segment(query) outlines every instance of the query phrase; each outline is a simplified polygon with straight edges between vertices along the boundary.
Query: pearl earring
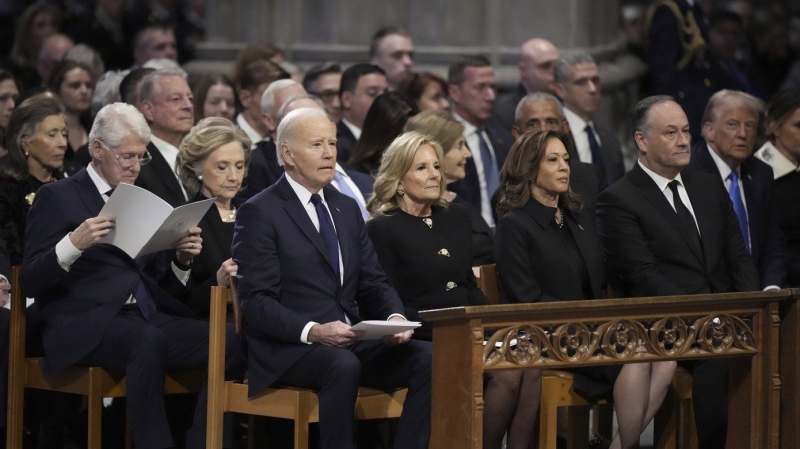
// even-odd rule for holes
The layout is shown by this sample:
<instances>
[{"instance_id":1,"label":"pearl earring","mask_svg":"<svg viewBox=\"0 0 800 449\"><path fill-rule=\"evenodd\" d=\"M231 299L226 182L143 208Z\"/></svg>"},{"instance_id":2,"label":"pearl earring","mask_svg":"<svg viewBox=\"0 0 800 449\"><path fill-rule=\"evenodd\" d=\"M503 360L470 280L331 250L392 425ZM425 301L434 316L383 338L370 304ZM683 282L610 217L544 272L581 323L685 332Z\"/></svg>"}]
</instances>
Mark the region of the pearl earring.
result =
<instances>
[{"instance_id":1,"label":"pearl earring","mask_svg":"<svg viewBox=\"0 0 800 449\"><path fill-rule=\"evenodd\" d=\"M398 187L397 190L397 194L402 197L405 193L405 189L404 191L403 187Z\"/></svg>"},{"instance_id":2,"label":"pearl earring","mask_svg":"<svg viewBox=\"0 0 800 449\"><path fill-rule=\"evenodd\" d=\"M197 179L201 181L203 180L203 176L202 175L198 175L197 178Z\"/></svg>"}]
</instances>

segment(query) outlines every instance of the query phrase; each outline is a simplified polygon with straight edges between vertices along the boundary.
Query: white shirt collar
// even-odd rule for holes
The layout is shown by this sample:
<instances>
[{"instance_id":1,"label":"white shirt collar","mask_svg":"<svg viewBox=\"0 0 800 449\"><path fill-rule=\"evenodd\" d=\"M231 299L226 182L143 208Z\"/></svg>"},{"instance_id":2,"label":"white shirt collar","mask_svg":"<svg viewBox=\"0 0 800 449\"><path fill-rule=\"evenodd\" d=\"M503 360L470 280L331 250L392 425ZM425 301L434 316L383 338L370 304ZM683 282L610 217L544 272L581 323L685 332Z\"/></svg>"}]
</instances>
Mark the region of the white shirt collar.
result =
<instances>
[{"instance_id":1,"label":"white shirt collar","mask_svg":"<svg viewBox=\"0 0 800 449\"><path fill-rule=\"evenodd\" d=\"M309 203L311 199L312 193L307 188L303 186L293 179L291 175L287 171L286 178L293 190L300 200L301 204L305 205ZM325 189L321 189L317 192L322 199L323 203L327 204L323 190Z\"/></svg>"},{"instance_id":2,"label":"white shirt collar","mask_svg":"<svg viewBox=\"0 0 800 449\"><path fill-rule=\"evenodd\" d=\"M351 132L357 141L358 139L359 141L362 130L358 127L347 120L343 118L342 117L341 121Z\"/></svg>"},{"instance_id":3,"label":"white shirt collar","mask_svg":"<svg viewBox=\"0 0 800 449\"><path fill-rule=\"evenodd\" d=\"M719 172L723 180L727 180L732 170L728 165L716 152L708 143L707 148L711 156L714 161ZM737 167L737 175L740 175L740 172Z\"/></svg>"},{"instance_id":4,"label":"white shirt collar","mask_svg":"<svg viewBox=\"0 0 800 449\"><path fill-rule=\"evenodd\" d=\"M587 122L574 112L566 107L563 108L565 117L567 120L573 133L583 133L585 128L586 128L587 124L591 124L591 121Z\"/></svg>"},{"instance_id":5,"label":"white shirt collar","mask_svg":"<svg viewBox=\"0 0 800 449\"><path fill-rule=\"evenodd\" d=\"M237 125L245 132L250 139L252 143L253 149L257 143L265 139L265 138L248 123L244 116L241 113L237 116L236 121Z\"/></svg>"},{"instance_id":6,"label":"white shirt collar","mask_svg":"<svg viewBox=\"0 0 800 449\"><path fill-rule=\"evenodd\" d=\"M668 185L672 180L664 177L656 173L641 163L641 160L636 161L649 177L650 176L659 188L663 193L668 187ZM684 186L680 173L673 179L679 181L680 184Z\"/></svg>"},{"instance_id":7,"label":"white shirt collar","mask_svg":"<svg viewBox=\"0 0 800 449\"><path fill-rule=\"evenodd\" d=\"M755 154L756 157L771 166L773 171L774 179L781 177L796 171L800 171L800 166L798 166L793 163L787 158L768 140Z\"/></svg>"},{"instance_id":8,"label":"white shirt collar","mask_svg":"<svg viewBox=\"0 0 800 449\"><path fill-rule=\"evenodd\" d=\"M99 174L95 169L91 163L87 167L87 172L90 178L93 182L101 195L106 195L108 191L112 189L112 188Z\"/></svg>"},{"instance_id":9,"label":"white shirt collar","mask_svg":"<svg viewBox=\"0 0 800 449\"><path fill-rule=\"evenodd\" d=\"M455 120L459 122L464 126L464 130L463 135L468 136L476 132L478 128L464 119L464 118L459 115L453 110L452 114Z\"/></svg>"}]
</instances>

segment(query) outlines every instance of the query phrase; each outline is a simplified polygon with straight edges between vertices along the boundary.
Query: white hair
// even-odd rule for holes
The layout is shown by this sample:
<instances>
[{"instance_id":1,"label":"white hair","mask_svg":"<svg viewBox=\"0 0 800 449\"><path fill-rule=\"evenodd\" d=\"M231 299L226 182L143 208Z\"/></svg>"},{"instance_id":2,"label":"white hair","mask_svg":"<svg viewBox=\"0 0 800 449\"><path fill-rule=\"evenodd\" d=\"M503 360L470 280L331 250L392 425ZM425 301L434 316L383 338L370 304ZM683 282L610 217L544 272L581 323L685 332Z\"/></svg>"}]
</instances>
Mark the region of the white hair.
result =
<instances>
[{"instance_id":1,"label":"white hair","mask_svg":"<svg viewBox=\"0 0 800 449\"><path fill-rule=\"evenodd\" d=\"M551 94L544 92L536 92L528 94L522 98L515 109L515 117L514 115L515 124L518 124L522 116L522 111L525 105L532 103L545 102L547 101L552 102L556 105L557 111L561 119L565 118L561 101L556 97Z\"/></svg>"},{"instance_id":2,"label":"white hair","mask_svg":"<svg viewBox=\"0 0 800 449\"><path fill-rule=\"evenodd\" d=\"M187 78L187 74L182 68L176 68L158 69L144 76L140 84L139 91L139 102L147 101L154 102L160 91L160 85L159 80L163 78L176 77L180 77L186 80Z\"/></svg>"},{"instance_id":3,"label":"white hair","mask_svg":"<svg viewBox=\"0 0 800 449\"><path fill-rule=\"evenodd\" d=\"M277 128L276 137L276 150L278 162L280 166L284 166L285 162L282 155L281 148L284 143L291 145L298 128L304 120L316 117L322 117L329 118L324 109L304 107L291 111L282 119Z\"/></svg>"},{"instance_id":4,"label":"white hair","mask_svg":"<svg viewBox=\"0 0 800 449\"><path fill-rule=\"evenodd\" d=\"M149 143L151 135L150 129L143 115L133 106L126 103L117 102L108 105L102 108L97 114L88 137L89 137L90 146L94 140L99 139L109 147L115 147L121 145L124 140L132 134L136 136L145 144Z\"/></svg>"},{"instance_id":5,"label":"white hair","mask_svg":"<svg viewBox=\"0 0 800 449\"><path fill-rule=\"evenodd\" d=\"M171 59L167 58L154 58L145 62L142 66L144 68L152 68L157 70L170 69L181 69L180 65L175 61Z\"/></svg>"},{"instance_id":6,"label":"white hair","mask_svg":"<svg viewBox=\"0 0 800 449\"><path fill-rule=\"evenodd\" d=\"M91 102L91 115L96 116L97 112L104 106L111 103L115 100L119 100L118 96L120 83L130 71L128 70L112 70L104 73L97 83L94 90Z\"/></svg>"},{"instance_id":7,"label":"white hair","mask_svg":"<svg viewBox=\"0 0 800 449\"><path fill-rule=\"evenodd\" d=\"M277 92L291 86L297 86L302 88L302 85L291 79L283 79L272 82L264 92L261 98L261 112L266 115L272 117L272 112L275 105L275 96Z\"/></svg>"}]
</instances>

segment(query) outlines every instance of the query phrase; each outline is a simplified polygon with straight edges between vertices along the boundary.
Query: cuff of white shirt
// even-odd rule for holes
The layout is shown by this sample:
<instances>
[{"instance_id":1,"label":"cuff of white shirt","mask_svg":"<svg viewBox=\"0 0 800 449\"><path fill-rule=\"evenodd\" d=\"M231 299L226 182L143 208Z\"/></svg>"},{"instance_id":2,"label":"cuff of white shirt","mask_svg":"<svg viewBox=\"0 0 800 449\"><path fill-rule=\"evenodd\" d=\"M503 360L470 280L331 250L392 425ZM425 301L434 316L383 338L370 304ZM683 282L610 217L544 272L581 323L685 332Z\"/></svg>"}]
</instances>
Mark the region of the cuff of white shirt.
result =
<instances>
[{"instance_id":1,"label":"cuff of white shirt","mask_svg":"<svg viewBox=\"0 0 800 449\"><path fill-rule=\"evenodd\" d=\"M177 266L175 262L171 263L172 270L178 280L185 286L188 282L191 269L187 270L182 270Z\"/></svg>"},{"instance_id":2,"label":"cuff of white shirt","mask_svg":"<svg viewBox=\"0 0 800 449\"><path fill-rule=\"evenodd\" d=\"M318 323L312 321L312 322L307 323L306 325L301 332L300 341L305 344L312 344L312 342L308 341L308 335L310 331L311 328Z\"/></svg>"},{"instance_id":3,"label":"cuff of white shirt","mask_svg":"<svg viewBox=\"0 0 800 449\"><path fill-rule=\"evenodd\" d=\"M65 271L69 271L72 264L82 255L82 251L75 247L72 243L69 237L70 234L66 234L58 243L55 248L58 263Z\"/></svg>"},{"instance_id":4,"label":"cuff of white shirt","mask_svg":"<svg viewBox=\"0 0 800 449\"><path fill-rule=\"evenodd\" d=\"M775 285L770 285L766 287L762 290L765 291L779 290L781 289L779 286Z\"/></svg>"},{"instance_id":5,"label":"cuff of white shirt","mask_svg":"<svg viewBox=\"0 0 800 449\"><path fill-rule=\"evenodd\" d=\"M391 315L387 318L387 321L394 317L400 317L407 321L406 317L401 314L396 313Z\"/></svg>"}]
</instances>

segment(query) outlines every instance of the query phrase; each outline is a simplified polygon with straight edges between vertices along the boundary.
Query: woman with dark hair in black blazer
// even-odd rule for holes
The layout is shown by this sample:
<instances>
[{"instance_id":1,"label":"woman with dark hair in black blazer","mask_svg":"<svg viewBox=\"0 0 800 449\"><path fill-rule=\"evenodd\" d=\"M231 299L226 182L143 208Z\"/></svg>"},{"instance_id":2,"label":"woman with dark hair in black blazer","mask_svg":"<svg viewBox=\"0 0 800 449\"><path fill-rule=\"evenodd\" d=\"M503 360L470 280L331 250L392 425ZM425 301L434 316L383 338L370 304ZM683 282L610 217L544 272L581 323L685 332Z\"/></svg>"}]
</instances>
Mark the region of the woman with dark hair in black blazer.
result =
<instances>
[{"instance_id":1,"label":"woman with dark hair in black blazer","mask_svg":"<svg viewBox=\"0 0 800 449\"><path fill-rule=\"evenodd\" d=\"M201 120L182 141L177 162L177 172L184 186L195 202L214 197L215 203L208 211L198 225L202 229L203 245L201 253L193 259L191 274L192 286L187 304L200 318L208 318L210 310L210 287L216 285L225 286L230 284L230 277L236 275L237 266L231 258L231 247L237 208L240 204L236 196L240 189L250 160L251 150L251 141L243 131L229 120L218 117L210 117Z\"/></svg>"},{"instance_id":2,"label":"woman with dark hair in black blazer","mask_svg":"<svg viewBox=\"0 0 800 449\"><path fill-rule=\"evenodd\" d=\"M536 134L528 133L520 137L512 147L501 172L501 194L498 206L499 219L495 237L495 257L502 291L509 302L569 301L605 298L605 282L604 263L592 217L583 212L581 198L570 191L570 169L565 134L548 131ZM640 363L576 370L576 389L587 395L604 394L613 387L615 406L620 428L611 448L638 448L640 435L662 403L675 369L675 362L663 364Z\"/></svg>"}]
</instances>

